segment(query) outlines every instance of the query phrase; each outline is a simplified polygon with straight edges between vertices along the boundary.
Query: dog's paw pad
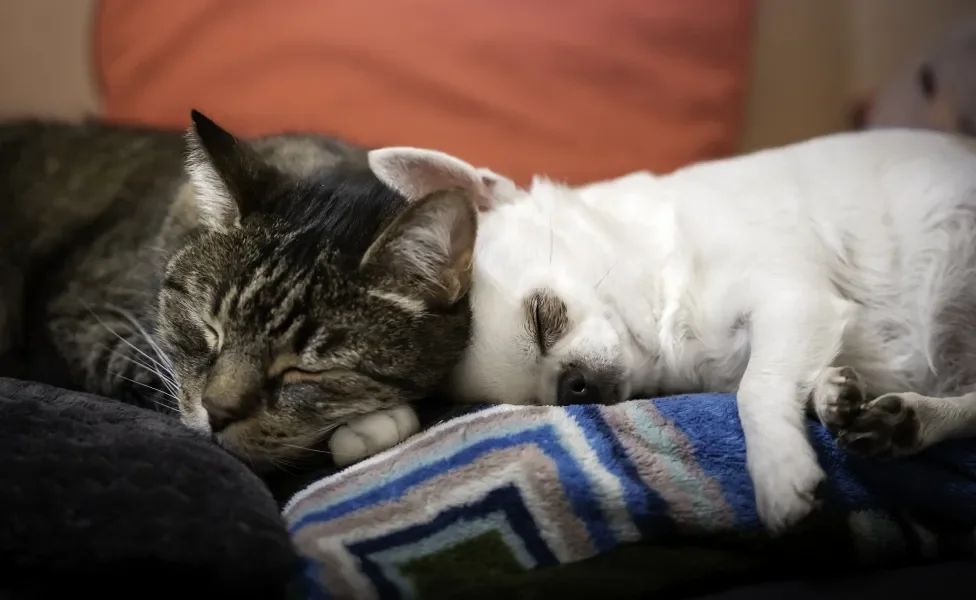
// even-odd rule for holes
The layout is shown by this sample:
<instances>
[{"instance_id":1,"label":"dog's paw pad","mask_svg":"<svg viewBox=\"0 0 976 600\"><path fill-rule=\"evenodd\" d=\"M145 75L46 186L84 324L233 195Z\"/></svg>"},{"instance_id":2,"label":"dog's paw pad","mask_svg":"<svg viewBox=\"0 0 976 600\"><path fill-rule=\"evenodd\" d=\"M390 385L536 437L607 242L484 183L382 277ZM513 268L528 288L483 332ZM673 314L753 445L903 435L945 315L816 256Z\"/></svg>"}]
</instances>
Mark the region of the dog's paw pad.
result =
<instances>
[{"instance_id":1,"label":"dog's paw pad","mask_svg":"<svg viewBox=\"0 0 976 600\"><path fill-rule=\"evenodd\" d=\"M920 428L916 412L902 394L886 394L864 405L854 419L839 431L837 440L840 447L850 452L869 457L889 457L913 452L918 448L920 441Z\"/></svg>"}]
</instances>

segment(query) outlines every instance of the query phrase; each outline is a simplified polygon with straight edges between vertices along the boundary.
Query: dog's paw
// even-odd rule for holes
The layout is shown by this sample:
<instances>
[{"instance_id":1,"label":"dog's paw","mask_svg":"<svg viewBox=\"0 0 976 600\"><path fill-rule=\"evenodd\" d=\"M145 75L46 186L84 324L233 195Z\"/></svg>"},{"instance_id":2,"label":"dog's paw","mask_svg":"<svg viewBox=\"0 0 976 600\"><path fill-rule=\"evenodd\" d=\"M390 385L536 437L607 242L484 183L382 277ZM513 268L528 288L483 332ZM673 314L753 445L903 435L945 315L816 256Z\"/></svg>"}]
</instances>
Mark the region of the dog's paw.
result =
<instances>
[{"instance_id":1,"label":"dog's paw","mask_svg":"<svg viewBox=\"0 0 976 600\"><path fill-rule=\"evenodd\" d=\"M849 367L832 367L824 370L815 384L812 396L814 410L822 424L835 436L843 429L849 426L860 412L866 401L866 392L859 376L855 370Z\"/></svg>"},{"instance_id":2,"label":"dog's paw","mask_svg":"<svg viewBox=\"0 0 976 600\"><path fill-rule=\"evenodd\" d=\"M910 393L888 394L869 401L858 374L849 367L834 367L824 371L814 388L812 395L814 409L819 419L836 438L838 446L852 453L870 457L883 458L915 452L921 446L919 423Z\"/></svg>"},{"instance_id":3,"label":"dog's paw","mask_svg":"<svg viewBox=\"0 0 976 600\"><path fill-rule=\"evenodd\" d=\"M872 401L862 404L856 414L840 428L836 435L838 446L852 453L867 457L884 458L914 453L922 446L918 416L910 400L911 393L894 393L881 396Z\"/></svg>"},{"instance_id":4,"label":"dog's paw","mask_svg":"<svg viewBox=\"0 0 976 600\"><path fill-rule=\"evenodd\" d=\"M773 533L780 533L794 526L819 506L817 491L825 476L812 449L806 443L804 448L785 452L770 451L763 456L749 459L749 471L754 484L758 515L765 527Z\"/></svg>"},{"instance_id":5,"label":"dog's paw","mask_svg":"<svg viewBox=\"0 0 976 600\"><path fill-rule=\"evenodd\" d=\"M405 405L368 414L357 418L338 428L329 440L329 447L335 466L344 467L389 449L421 430L416 412L412 407Z\"/></svg>"}]
</instances>

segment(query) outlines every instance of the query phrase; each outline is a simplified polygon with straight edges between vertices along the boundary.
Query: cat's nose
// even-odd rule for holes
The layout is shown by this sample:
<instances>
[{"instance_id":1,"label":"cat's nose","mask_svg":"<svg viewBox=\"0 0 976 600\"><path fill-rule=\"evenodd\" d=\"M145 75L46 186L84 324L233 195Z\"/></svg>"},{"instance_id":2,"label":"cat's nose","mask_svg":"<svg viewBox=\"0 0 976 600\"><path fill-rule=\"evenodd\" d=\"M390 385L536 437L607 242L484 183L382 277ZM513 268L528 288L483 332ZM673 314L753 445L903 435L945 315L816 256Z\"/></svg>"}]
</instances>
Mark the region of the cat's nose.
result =
<instances>
[{"instance_id":1,"label":"cat's nose","mask_svg":"<svg viewBox=\"0 0 976 600\"><path fill-rule=\"evenodd\" d=\"M249 416L251 411L247 410L245 405L239 404L229 404L223 403L212 397L204 397L202 403L204 409L206 410L211 430L214 434L221 432L233 423L244 420Z\"/></svg>"},{"instance_id":2,"label":"cat's nose","mask_svg":"<svg viewBox=\"0 0 976 600\"><path fill-rule=\"evenodd\" d=\"M613 396L612 389L616 386L610 385L604 381L605 378L590 370L583 367L573 366L564 369L557 380L557 404L563 406L581 404L597 404L614 402L618 399Z\"/></svg>"},{"instance_id":3,"label":"cat's nose","mask_svg":"<svg viewBox=\"0 0 976 600\"><path fill-rule=\"evenodd\" d=\"M215 435L233 424L248 418L258 411L262 404L262 379L260 369L247 357L227 353L218 358L206 383L202 396L202 407L206 410L212 431Z\"/></svg>"}]
</instances>

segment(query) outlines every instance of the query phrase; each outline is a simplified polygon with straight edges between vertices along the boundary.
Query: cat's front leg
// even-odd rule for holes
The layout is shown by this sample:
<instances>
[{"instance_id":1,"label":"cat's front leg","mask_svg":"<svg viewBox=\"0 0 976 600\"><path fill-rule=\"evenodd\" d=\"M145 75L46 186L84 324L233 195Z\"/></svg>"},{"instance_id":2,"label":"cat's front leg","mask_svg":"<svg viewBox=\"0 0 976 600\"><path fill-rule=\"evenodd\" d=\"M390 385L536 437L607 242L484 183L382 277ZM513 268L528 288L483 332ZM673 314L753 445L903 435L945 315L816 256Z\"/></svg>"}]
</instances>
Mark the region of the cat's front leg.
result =
<instances>
[{"instance_id":1,"label":"cat's front leg","mask_svg":"<svg viewBox=\"0 0 976 600\"><path fill-rule=\"evenodd\" d=\"M408 405L402 405L389 409L381 410L358 417L338 428L329 440L329 447L333 461L337 467L344 467L389 449L420 431L419 419L414 409Z\"/></svg>"},{"instance_id":2,"label":"cat's front leg","mask_svg":"<svg viewBox=\"0 0 976 600\"><path fill-rule=\"evenodd\" d=\"M825 476L806 434L805 419L806 401L821 372L830 366L840 350L844 328L850 313L850 303L821 293L802 293L795 287L790 292L767 295L757 306L750 316L751 340L751 355L737 394L737 404L746 442L748 470L754 485L759 517L767 528L775 532L789 528L808 514L816 505L816 491Z\"/></svg>"}]
</instances>

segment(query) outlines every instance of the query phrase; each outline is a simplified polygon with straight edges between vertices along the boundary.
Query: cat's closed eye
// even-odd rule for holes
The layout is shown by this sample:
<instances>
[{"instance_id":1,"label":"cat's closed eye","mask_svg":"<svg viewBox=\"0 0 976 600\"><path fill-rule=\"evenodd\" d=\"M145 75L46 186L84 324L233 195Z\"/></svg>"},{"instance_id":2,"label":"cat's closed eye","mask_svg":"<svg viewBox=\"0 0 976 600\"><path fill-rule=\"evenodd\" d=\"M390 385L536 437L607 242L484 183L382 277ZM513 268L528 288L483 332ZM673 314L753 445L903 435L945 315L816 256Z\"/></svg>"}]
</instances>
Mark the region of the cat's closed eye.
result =
<instances>
[{"instance_id":1,"label":"cat's closed eye","mask_svg":"<svg viewBox=\"0 0 976 600\"><path fill-rule=\"evenodd\" d=\"M338 369L328 368L304 367L291 367L279 373L281 378L285 383L292 383L304 381L310 381L319 379L331 373L336 373Z\"/></svg>"}]
</instances>

